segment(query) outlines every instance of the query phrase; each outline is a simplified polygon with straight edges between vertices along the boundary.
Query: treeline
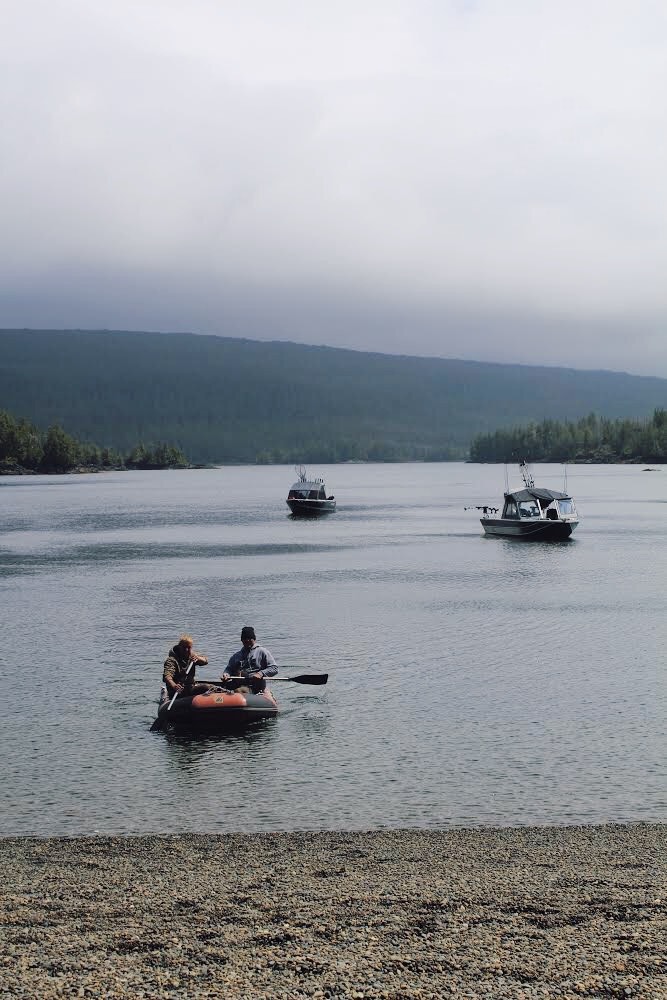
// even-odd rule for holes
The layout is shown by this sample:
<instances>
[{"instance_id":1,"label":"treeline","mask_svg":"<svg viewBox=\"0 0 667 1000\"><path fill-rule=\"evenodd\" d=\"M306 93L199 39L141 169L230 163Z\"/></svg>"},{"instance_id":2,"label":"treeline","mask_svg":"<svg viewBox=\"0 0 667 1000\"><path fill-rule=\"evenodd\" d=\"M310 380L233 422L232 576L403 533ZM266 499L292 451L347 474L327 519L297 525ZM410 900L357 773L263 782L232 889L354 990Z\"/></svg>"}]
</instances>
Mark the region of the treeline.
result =
<instances>
[{"instance_id":1,"label":"treeline","mask_svg":"<svg viewBox=\"0 0 667 1000\"><path fill-rule=\"evenodd\" d=\"M41 428L57 424L78 437L127 454L137 442L172 441L197 464L276 463L308 465L352 461L384 462L464 460L475 435L546 419L580 419L592 411L612 420L646 417L656 407L667 407L667 379L612 373L387 355L279 342L242 340L231 337L111 331L56 331L0 330L0 398L3 409L22 414Z\"/></svg>"},{"instance_id":2,"label":"treeline","mask_svg":"<svg viewBox=\"0 0 667 1000\"><path fill-rule=\"evenodd\" d=\"M592 413L576 422L545 421L476 437L471 444L470 457L471 462L511 462L519 457L534 462L582 462L605 463L642 462L667 462L667 409L656 409L650 419L643 421L624 419L611 420Z\"/></svg>"},{"instance_id":3,"label":"treeline","mask_svg":"<svg viewBox=\"0 0 667 1000\"><path fill-rule=\"evenodd\" d=\"M137 443L125 457L112 448L101 448L96 445L77 440L57 425L53 425L44 433L24 418L15 418L6 411L0 411L0 473L15 472L63 473L78 469L102 470L107 469L155 469L179 467L188 467L189 461L178 447L162 443L152 447Z\"/></svg>"}]
</instances>

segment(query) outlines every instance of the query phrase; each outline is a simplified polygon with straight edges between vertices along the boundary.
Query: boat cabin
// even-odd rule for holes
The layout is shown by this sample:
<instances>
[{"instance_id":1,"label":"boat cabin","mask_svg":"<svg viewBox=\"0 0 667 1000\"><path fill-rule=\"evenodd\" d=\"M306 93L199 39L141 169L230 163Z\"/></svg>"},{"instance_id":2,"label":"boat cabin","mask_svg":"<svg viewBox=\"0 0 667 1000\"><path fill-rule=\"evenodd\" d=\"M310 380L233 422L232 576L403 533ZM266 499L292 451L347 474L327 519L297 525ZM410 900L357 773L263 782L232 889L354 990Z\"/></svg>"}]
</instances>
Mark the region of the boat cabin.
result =
<instances>
[{"instance_id":1,"label":"boat cabin","mask_svg":"<svg viewBox=\"0 0 667 1000\"><path fill-rule=\"evenodd\" d=\"M297 499L326 500L327 498L323 480L319 479L318 480L304 481L300 480L291 487L288 495L288 499Z\"/></svg>"},{"instance_id":2,"label":"boat cabin","mask_svg":"<svg viewBox=\"0 0 667 1000\"><path fill-rule=\"evenodd\" d=\"M531 487L505 494L504 498L505 502L502 517L506 519L521 519L528 518L535 519L558 520L562 518L577 518L574 502L567 494L557 491L535 487Z\"/></svg>"}]
</instances>

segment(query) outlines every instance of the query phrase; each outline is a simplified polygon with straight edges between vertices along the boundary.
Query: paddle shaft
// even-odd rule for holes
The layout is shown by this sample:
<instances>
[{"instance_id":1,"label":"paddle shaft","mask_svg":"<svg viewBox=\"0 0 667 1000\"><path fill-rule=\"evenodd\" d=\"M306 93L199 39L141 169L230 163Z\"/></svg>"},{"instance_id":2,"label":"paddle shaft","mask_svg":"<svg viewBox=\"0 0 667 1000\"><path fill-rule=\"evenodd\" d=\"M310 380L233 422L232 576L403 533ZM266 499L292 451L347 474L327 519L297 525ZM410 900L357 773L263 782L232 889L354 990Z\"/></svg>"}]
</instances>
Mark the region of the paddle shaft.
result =
<instances>
[{"instance_id":1,"label":"paddle shaft","mask_svg":"<svg viewBox=\"0 0 667 1000\"><path fill-rule=\"evenodd\" d=\"M310 685L323 685L327 683L328 679L328 674L315 674L309 675L305 674L292 677L284 677L274 676L266 679L269 683L278 682L292 682ZM229 681L217 680L202 680L200 683L218 686L225 686ZM251 677L236 676L238 677L230 677L229 680L245 680L249 681Z\"/></svg>"},{"instance_id":2,"label":"paddle shaft","mask_svg":"<svg viewBox=\"0 0 667 1000\"><path fill-rule=\"evenodd\" d=\"M181 692L176 691L170 700L168 705L166 711L170 711L171 708L178 695ZM184 681L186 681L191 669L194 665L194 660L190 660L185 674Z\"/></svg>"}]
</instances>

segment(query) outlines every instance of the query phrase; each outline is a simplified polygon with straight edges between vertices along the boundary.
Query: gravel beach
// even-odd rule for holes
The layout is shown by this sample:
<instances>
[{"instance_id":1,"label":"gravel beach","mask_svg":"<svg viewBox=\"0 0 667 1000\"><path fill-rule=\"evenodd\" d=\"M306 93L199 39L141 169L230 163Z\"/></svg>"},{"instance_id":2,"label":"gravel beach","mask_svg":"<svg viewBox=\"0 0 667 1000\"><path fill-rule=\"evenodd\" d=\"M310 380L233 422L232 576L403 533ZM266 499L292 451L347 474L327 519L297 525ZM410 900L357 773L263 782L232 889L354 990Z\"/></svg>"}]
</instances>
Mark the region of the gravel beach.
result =
<instances>
[{"instance_id":1,"label":"gravel beach","mask_svg":"<svg viewBox=\"0 0 667 1000\"><path fill-rule=\"evenodd\" d=\"M501 998L667 998L667 825L632 824L589 827L263 834L0 839L0 875L2 882L2 998L94 997L99 998L392 998L478 997Z\"/></svg>"}]
</instances>

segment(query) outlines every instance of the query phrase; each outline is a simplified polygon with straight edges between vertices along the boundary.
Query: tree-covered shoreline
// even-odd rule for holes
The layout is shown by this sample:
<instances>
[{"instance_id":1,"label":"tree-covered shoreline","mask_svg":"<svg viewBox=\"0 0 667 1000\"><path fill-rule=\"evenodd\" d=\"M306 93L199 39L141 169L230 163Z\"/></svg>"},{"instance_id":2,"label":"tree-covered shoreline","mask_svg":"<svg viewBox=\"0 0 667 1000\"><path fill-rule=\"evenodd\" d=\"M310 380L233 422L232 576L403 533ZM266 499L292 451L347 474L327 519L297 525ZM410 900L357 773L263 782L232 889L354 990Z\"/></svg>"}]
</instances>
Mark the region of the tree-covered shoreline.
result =
<instances>
[{"instance_id":1,"label":"tree-covered shoreline","mask_svg":"<svg viewBox=\"0 0 667 1000\"><path fill-rule=\"evenodd\" d=\"M478 436L472 441L469 461L479 463L495 463L516 461L518 457L533 462L604 463L616 464L653 462L658 463L667 462L667 409L655 409L651 418L644 421L623 419L611 420L592 413L577 422L564 422L548 420Z\"/></svg>"},{"instance_id":2,"label":"tree-covered shoreline","mask_svg":"<svg viewBox=\"0 0 667 1000\"><path fill-rule=\"evenodd\" d=\"M475 463L500 463L525 459L532 462L604 463L617 464L653 462L667 463L667 409L656 409L648 420L611 420L592 413L577 422L563 422L548 420L478 436L472 441L468 461ZM53 425L44 433L24 417L16 418L4 410L0 410L0 475L41 474L143 469L189 468L193 466L178 445L162 443L154 445L136 444L125 456L115 449L77 440L58 425ZM285 455L270 456L265 453L256 456L257 464L289 461ZM378 453L361 460L378 462L402 460L396 455L391 458ZM333 452L326 457L330 464L351 460L349 454L342 455ZM408 459L419 461L447 460L444 456L436 460L431 453Z\"/></svg>"},{"instance_id":3,"label":"tree-covered shoreline","mask_svg":"<svg viewBox=\"0 0 667 1000\"><path fill-rule=\"evenodd\" d=\"M76 437L127 453L139 442L171 441L183 450L193 464L218 465L257 464L339 464L347 462L438 462L467 460L474 436L546 419L578 421L592 411L609 419L643 419L657 407L667 407L667 379L612 373L377 354L272 341L250 341L225 336L117 331L66 331L0 330L0 406L43 427L58 425Z\"/></svg>"},{"instance_id":4,"label":"tree-covered shoreline","mask_svg":"<svg viewBox=\"0 0 667 1000\"><path fill-rule=\"evenodd\" d=\"M0 474L59 474L73 472L91 472L138 469L188 468L190 463L179 447L165 443L149 446L139 443L125 456L114 449L80 441L66 432L58 425L53 425L44 433L25 418L16 418L4 410L0 410Z\"/></svg>"}]
</instances>

